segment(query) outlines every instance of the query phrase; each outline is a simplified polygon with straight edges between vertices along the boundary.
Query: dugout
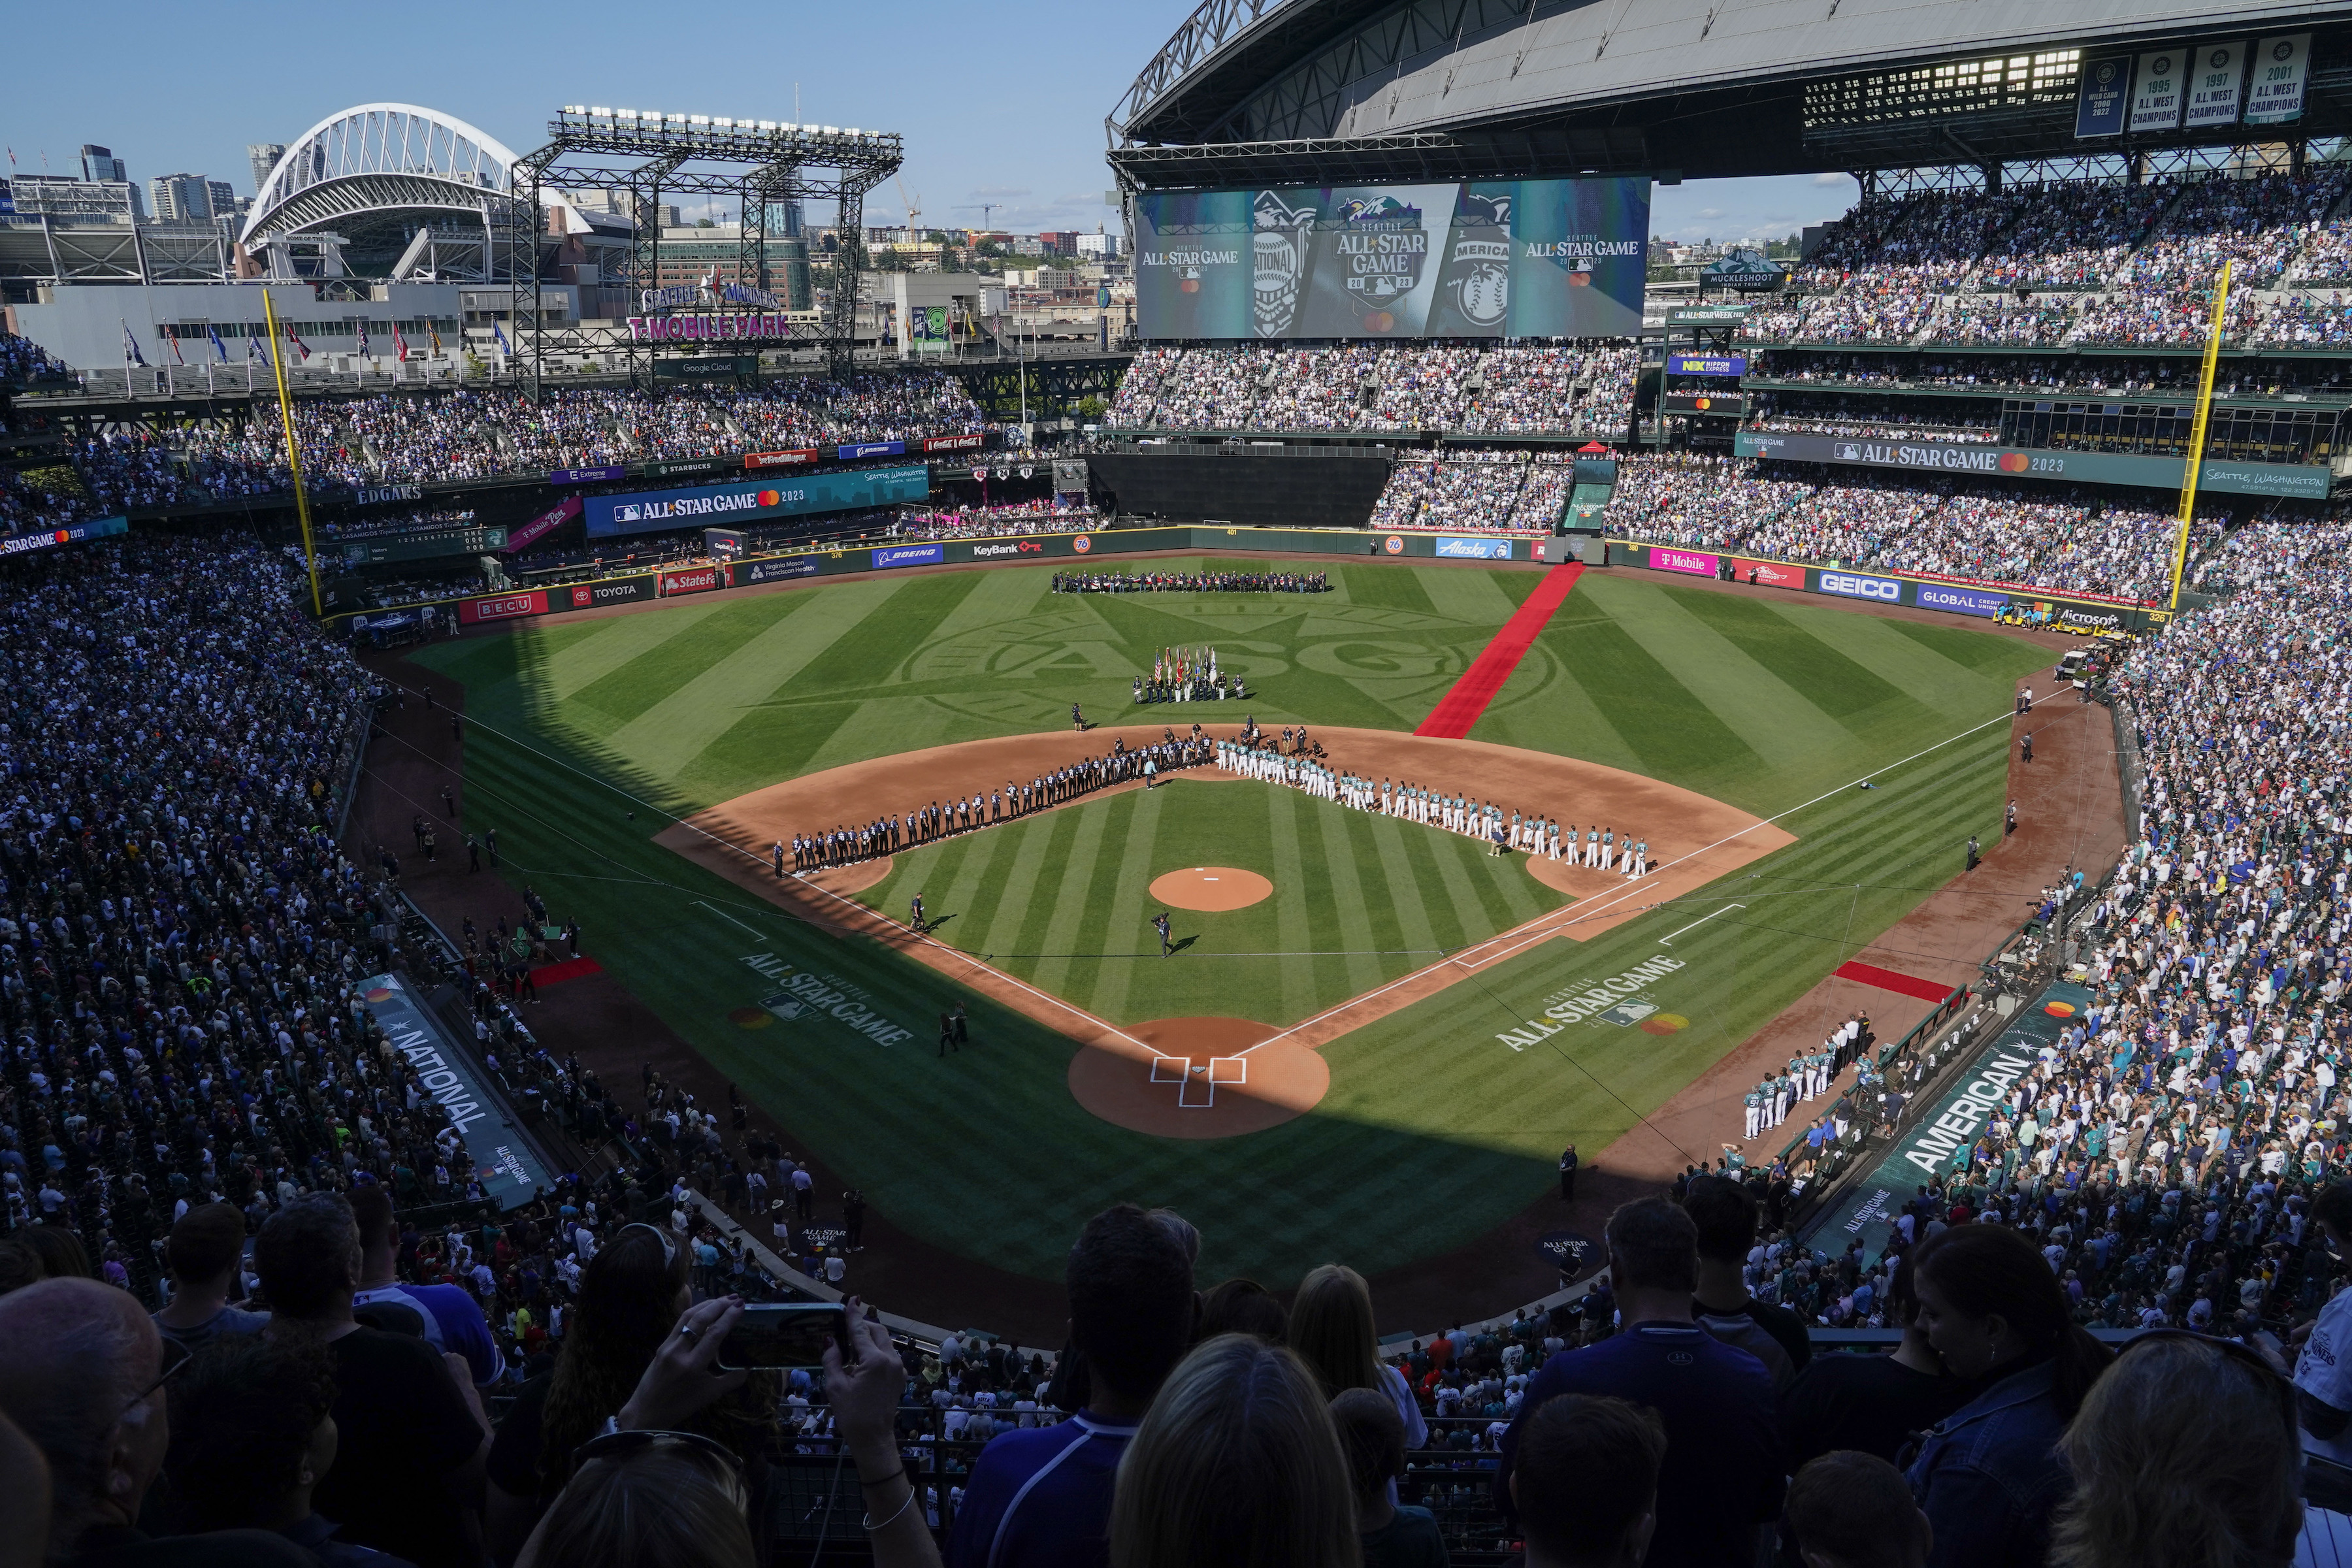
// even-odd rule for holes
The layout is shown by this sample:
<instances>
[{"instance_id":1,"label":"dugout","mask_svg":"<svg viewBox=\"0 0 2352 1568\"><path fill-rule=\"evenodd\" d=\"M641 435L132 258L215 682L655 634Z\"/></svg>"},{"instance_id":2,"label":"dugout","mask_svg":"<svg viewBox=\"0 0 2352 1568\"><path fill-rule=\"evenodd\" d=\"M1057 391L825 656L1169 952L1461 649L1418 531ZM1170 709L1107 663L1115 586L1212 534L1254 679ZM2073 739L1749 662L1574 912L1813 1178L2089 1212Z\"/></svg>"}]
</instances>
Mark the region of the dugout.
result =
<instances>
[{"instance_id":1,"label":"dugout","mask_svg":"<svg viewBox=\"0 0 2352 1568\"><path fill-rule=\"evenodd\" d=\"M1111 510L1179 521L1216 521L1237 524L1344 528L1366 527L1391 469L1388 447L1303 447L1276 445L1244 447L1180 446L1171 443L1087 455L1094 492Z\"/></svg>"}]
</instances>

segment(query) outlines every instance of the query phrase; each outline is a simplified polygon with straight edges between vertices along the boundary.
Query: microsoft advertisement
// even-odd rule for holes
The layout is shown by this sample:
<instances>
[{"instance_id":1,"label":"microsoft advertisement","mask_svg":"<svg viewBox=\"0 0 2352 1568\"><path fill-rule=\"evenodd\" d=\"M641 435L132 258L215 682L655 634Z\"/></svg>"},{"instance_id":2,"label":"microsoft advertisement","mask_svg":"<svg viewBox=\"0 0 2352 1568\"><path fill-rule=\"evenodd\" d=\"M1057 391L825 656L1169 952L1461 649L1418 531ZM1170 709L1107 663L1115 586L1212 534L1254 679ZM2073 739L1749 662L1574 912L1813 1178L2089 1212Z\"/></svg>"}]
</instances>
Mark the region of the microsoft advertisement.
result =
<instances>
[{"instance_id":1,"label":"microsoft advertisement","mask_svg":"<svg viewBox=\"0 0 2352 1568\"><path fill-rule=\"evenodd\" d=\"M586 536L598 538L675 530L703 525L928 500L928 467L915 465L813 474L795 478L584 498Z\"/></svg>"},{"instance_id":2,"label":"microsoft advertisement","mask_svg":"<svg viewBox=\"0 0 2352 1568\"><path fill-rule=\"evenodd\" d=\"M1138 330L1147 339L1632 337L1640 331L1651 189L1646 179L1612 178L1143 193L1137 199Z\"/></svg>"}]
</instances>

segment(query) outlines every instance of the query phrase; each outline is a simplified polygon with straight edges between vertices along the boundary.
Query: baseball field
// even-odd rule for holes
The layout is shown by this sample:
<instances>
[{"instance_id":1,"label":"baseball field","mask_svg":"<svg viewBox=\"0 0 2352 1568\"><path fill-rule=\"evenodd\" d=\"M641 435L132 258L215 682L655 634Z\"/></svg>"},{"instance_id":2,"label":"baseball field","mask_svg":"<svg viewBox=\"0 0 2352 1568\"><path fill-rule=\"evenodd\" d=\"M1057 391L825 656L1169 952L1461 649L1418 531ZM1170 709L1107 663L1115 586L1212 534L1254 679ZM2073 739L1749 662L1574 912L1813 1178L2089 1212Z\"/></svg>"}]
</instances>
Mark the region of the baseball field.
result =
<instances>
[{"instance_id":1,"label":"baseball field","mask_svg":"<svg viewBox=\"0 0 2352 1568\"><path fill-rule=\"evenodd\" d=\"M466 686L465 826L498 829L508 868L580 921L604 966L897 1224L947 1249L1051 1279L1084 1215L1117 1197L1176 1205L1204 1232L1203 1279L1241 1273L1277 1286L1335 1257L1370 1273L1443 1252L1513 1215L1547 1184L1564 1142L1594 1152L1652 1110L1952 876L1968 836L1999 838L2011 685L2050 655L1991 634L1603 573L1583 577L1464 742L1409 736L1542 578L1527 571L1371 562L1331 567L1328 595L1055 595L1048 567L913 573L565 618L430 647L415 657ZM961 766L1099 755L1110 732L1072 733L1072 703L1102 726L1262 727L1308 724L1339 765L1643 837L1669 868L1641 884L1597 872L1559 877L1455 836L1213 771L1095 796L782 889L765 868L769 838L918 805L964 786ZM1207 645L1255 689L1249 703L1132 707L1129 685L1162 647ZM1163 875L1222 866L1263 879L1268 891L1240 909L1172 910L1180 950L1164 959L1149 921ZM1087 1053L1141 1038L1195 1070L1117 1064L1131 1111L1202 1116L1174 1130L1105 1105ZM1292 1070L1289 1110L1221 1136L1208 1098L1246 1096ZM973 1044L937 1057L937 1018L961 1001ZM894 928L919 890L937 928L921 944ZM1269 570L1269 562L1194 558L1169 569Z\"/></svg>"}]
</instances>

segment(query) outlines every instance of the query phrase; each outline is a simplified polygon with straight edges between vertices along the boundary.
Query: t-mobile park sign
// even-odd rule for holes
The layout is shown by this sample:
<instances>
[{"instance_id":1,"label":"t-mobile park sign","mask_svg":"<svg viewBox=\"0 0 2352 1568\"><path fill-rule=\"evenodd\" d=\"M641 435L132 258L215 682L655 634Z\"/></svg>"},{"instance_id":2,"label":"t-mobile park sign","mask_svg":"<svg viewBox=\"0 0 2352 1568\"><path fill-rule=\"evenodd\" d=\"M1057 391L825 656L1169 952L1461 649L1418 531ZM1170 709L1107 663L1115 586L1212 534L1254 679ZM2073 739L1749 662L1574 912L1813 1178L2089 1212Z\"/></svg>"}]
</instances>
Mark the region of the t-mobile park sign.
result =
<instances>
[{"instance_id":1,"label":"t-mobile park sign","mask_svg":"<svg viewBox=\"0 0 2352 1568\"><path fill-rule=\"evenodd\" d=\"M702 342L781 339L809 335L814 329L811 323L796 323L781 312L634 316L626 318L632 342Z\"/></svg>"}]
</instances>

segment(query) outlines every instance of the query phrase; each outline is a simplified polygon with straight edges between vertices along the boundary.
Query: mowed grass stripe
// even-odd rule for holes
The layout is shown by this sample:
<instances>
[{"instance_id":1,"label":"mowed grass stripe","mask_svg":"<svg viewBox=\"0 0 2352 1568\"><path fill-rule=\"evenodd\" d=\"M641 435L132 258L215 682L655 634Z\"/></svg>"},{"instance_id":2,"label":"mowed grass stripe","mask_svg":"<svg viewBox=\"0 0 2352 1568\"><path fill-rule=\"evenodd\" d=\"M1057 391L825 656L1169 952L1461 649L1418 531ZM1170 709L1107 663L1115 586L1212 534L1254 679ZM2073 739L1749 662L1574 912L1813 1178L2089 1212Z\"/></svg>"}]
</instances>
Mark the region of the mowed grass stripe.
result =
<instances>
[{"instance_id":1,"label":"mowed grass stripe","mask_svg":"<svg viewBox=\"0 0 2352 1568\"><path fill-rule=\"evenodd\" d=\"M1782 680L1813 694L1814 706L1857 735L1878 732L1885 725L1912 725L1936 718L1931 709L1841 649L1832 627L1879 624L1875 616L1782 605L1683 589L1675 596L1694 616L1702 616L1720 629L1720 635ZM1853 634L1868 643L1868 633Z\"/></svg>"},{"instance_id":2,"label":"mowed grass stripe","mask_svg":"<svg viewBox=\"0 0 2352 1568\"><path fill-rule=\"evenodd\" d=\"M1280 930L1311 937L1314 891L1308 885L1297 815L1301 800L1298 791L1276 785L1264 790L1269 827L1271 868L1267 874L1274 884ZM1297 1018L1312 1009L1317 994L1311 973L1311 962L1291 961L1278 964L1282 1016Z\"/></svg>"},{"instance_id":3,"label":"mowed grass stripe","mask_svg":"<svg viewBox=\"0 0 2352 1568\"><path fill-rule=\"evenodd\" d=\"M976 944L970 941L971 930L958 934L966 940L956 942L969 951L976 947L985 954L1024 951L1021 944L1041 871L1053 861L1052 838L1063 824L1061 814L1047 814L1018 822L1006 830L1012 837L1009 870L1000 887L992 890L984 937Z\"/></svg>"},{"instance_id":4,"label":"mowed grass stripe","mask_svg":"<svg viewBox=\"0 0 2352 1568\"><path fill-rule=\"evenodd\" d=\"M1807 634L1878 675L1911 699L1944 717L1960 716L1983 707L1990 693L1985 677L1975 666L1955 660L1939 648L1906 636L1901 628L1911 623L1873 616L1813 612L1801 624ZM1794 606L1775 604L1766 606L1785 616Z\"/></svg>"},{"instance_id":5,"label":"mowed grass stripe","mask_svg":"<svg viewBox=\"0 0 2352 1568\"><path fill-rule=\"evenodd\" d=\"M1088 905L1088 895L1108 826L1108 814L1092 812L1076 813L1076 826L1068 859L1062 865L1039 951L1046 954L1035 969L1037 985L1060 994L1076 995L1074 963L1070 954L1081 945L1091 920Z\"/></svg>"},{"instance_id":6,"label":"mowed grass stripe","mask_svg":"<svg viewBox=\"0 0 2352 1568\"><path fill-rule=\"evenodd\" d=\"M1359 870L1370 835L1360 813L1342 809L1319 812L1324 860L1331 875L1332 912L1336 915L1347 986L1352 993L1367 990L1381 983L1384 963L1365 950L1392 949L1396 944L1393 917L1385 907L1367 901ZM1360 923L1360 931L1349 930Z\"/></svg>"},{"instance_id":7,"label":"mowed grass stripe","mask_svg":"<svg viewBox=\"0 0 2352 1568\"><path fill-rule=\"evenodd\" d=\"M1407 962L1412 966L1434 961L1438 942L1422 891L1423 885L1414 878L1403 846L1408 836L1426 833L1427 829L1390 817L1377 817L1370 823L1370 836L1381 880L1381 907L1390 911L1396 924L1400 947L1417 955Z\"/></svg>"},{"instance_id":8,"label":"mowed grass stripe","mask_svg":"<svg viewBox=\"0 0 2352 1568\"><path fill-rule=\"evenodd\" d=\"M711 603L652 612L637 612L562 627L518 627L514 637L538 642L543 649L542 677L549 700L562 703L581 695L590 687L700 626L721 605ZM641 708L619 717L632 717Z\"/></svg>"},{"instance_id":9,"label":"mowed grass stripe","mask_svg":"<svg viewBox=\"0 0 2352 1568\"><path fill-rule=\"evenodd\" d=\"M680 696L717 666L756 638L772 633L787 642L800 635L787 624L816 602L806 596L785 596L722 601L618 617L656 623L676 613L686 624L638 655L583 684L562 705L567 713L585 710L603 721L589 728L609 738ZM553 658L542 658L540 682L551 685Z\"/></svg>"},{"instance_id":10,"label":"mowed grass stripe","mask_svg":"<svg viewBox=\"0 0 2352 1568\"><path fill-rule=\"evenodd\" d=\"M1123 848L1108 905L1106 952L1138 951L1157 952L1157 934L1147 927L1146 891L1157 861L1157 842L1161 816L1164 786L1129 795L1120 802L1128 806L1122 826ZM1106 961L1094 990L1095 1012L1108 1019L1125 1016L1134 961ZM1133 948L1123 947L1131 932Z\"/></svg>"},{"instance_id":11,"label":"mowed grass stripe","mask_svg":"<svg viewBox=\"0 0 2352 1568\"><path fill-rule=\"evenodd\" d=\"M640 764L677 775L742 719L745 710L761 701L835 648L840 639L881 613L904 579L845 584L839 595L807 595L804 608L762 622L666 696L612 733L608 742L616 752ZM788 604L799 596L788 595L741 602L754 607ZM669 660L640 660L633 668L670 668ZM730 622L715 630L734 631ZM697 648L697 653L716 653L715 648Z\"/></svg>"},{"instance_id":12,"label":"mowed grass stripe","mask_svg":"<svg viewBox=\"0 0 2352 1568\"><path fill-rule=\"evenodd\" d=\"M1721 595L1670 595L1656 584L1633 584L1638 614L1623 622L1628 636L1759 758L1775 770L1800 767L1848 739L1843 727L1805 693L1818 689L1819 682L1806 682L1801 689L1750 652L1760 639L1727 637L1711 618L1685 602L1692 598L1744 605L1753 603ZM1772 643L1768 651L1780 653L1780 644Z\"/></svg>"}]
</instances>

